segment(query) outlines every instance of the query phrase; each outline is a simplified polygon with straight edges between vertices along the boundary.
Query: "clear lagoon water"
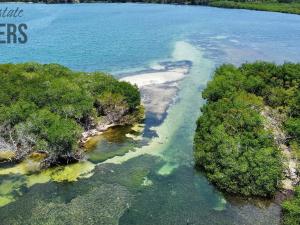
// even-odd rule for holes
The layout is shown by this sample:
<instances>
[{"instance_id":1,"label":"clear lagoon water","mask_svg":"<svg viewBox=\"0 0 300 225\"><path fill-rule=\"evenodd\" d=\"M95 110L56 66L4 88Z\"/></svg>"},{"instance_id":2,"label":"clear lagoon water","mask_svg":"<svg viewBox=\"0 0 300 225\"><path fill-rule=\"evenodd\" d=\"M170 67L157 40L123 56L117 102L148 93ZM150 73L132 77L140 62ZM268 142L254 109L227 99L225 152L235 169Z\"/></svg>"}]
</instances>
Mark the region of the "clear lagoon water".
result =
<instances>
[{"instance_id":1,"label":"clear lagoon water","mask_svg":"<svg viewBox=\"0 0 300 225\"><path fill-rule=\"evenodd\" d=\"M87 161L75 165L47 170L40 173L27 173L29 164L0 169L0 224L7 225L28 224L80 224L177 225L224 224L271 225L280 223L280 207L272 201L257 199L245 199L226 195L210 184L202 173L194 169L192 144L196 120L200 113L198 108L205 103L201 98L201 92L210 79L215 67L223 63L232 63L238 65L246 61L265 60L281 63L285 61L300 62L300 16L277 13L192 6L159 5L145 4L87 4L65 5L21 4L1 4L1 8L18 6L24 10L23 19L8 22L26 22L29 27L29 42L24 45L0 45L0 63L35 61L42 63L60 63L75 70L90 71L106 71L119 78L125 73L146 69L160 62L169 61L190 60L192 64L190 73L179 85L180 89L177 100L169 109L165 120L158 126L147 125L158 135L151 138L142 135L136 139L132 139L130 135L139 135L138 130L130 128L115 128L99 138L91 147Z\"/></svg>"}]
</instances>

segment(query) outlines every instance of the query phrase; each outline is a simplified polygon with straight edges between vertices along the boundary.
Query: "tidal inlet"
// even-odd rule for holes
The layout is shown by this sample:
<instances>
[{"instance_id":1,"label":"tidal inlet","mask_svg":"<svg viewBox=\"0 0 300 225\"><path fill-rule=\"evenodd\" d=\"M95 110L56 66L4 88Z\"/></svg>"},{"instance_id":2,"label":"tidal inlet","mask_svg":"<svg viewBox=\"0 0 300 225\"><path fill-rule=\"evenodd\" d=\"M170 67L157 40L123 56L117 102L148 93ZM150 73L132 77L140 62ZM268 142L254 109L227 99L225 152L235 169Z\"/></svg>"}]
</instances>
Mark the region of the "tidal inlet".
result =
<instances>
[{"instance_id":1,"label":"tidal inlet","mask_svg":"<svg viewBox=\"0 0 300 225\"><path fill-rule=\"evenodd\" d=\"M49 1L0 3L0 224L7 225L100 225L187 225L300 225L300 178L299 174L300 138L300 20L299 1L259 1L255 2L210 0L205 2L161 2L133 3L74 1L63 2Z\"/></svg>"}]
</instances>

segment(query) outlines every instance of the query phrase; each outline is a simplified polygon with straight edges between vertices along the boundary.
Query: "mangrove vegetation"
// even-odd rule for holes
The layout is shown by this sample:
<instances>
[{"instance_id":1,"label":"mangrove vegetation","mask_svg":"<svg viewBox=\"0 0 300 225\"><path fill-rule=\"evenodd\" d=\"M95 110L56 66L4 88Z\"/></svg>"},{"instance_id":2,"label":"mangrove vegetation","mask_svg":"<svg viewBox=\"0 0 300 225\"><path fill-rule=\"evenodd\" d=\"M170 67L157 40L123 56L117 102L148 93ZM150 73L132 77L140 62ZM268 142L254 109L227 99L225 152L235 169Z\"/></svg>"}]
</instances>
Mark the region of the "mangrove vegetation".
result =
<instances>
[{"instance_id":1,"label":"mangrove vegetation","mask_svg":"<svg viewBox=\"0 0 300 225\"><path fill-rule=\"evenodd\" d=\"M30 154L35 153L42 153L45 157L43 167L58 163L67 163L82 158L80 142L84 132L86 136L105 130L109 126L131 124L140 119L142 111L140 104L140 94L137 87L125 82L120 82L108 74L97 72L90 73L76 72L57 64L51 64L43 65L35 63L27 63L23 64L0 64L0 80L1 84L0 95L0 156L5 156L1 159L20 161Z\"/></svg>"},{"instance_id":2,"label":"mangrove vegetation","mask_svg":"<svg viewBox=\"0 0 300 225\"><path fill-rule=\"evenodd\" d=\"M279 189L292 189L299 184L299 165L298 161L300 152L299 146L300 142L300 64L286 63L280 65L264 62L256 62L251 64L247 63L238 68L232 65L222 65L216 71L212 80L208 84L202 95L208 102L201 108L202 114L198 120L194 141L195 147L194 154L197 166L205 172L209 180L222 190L231 193L246 196L255 196L272 197ZM299 224L300 218L300 198L298 186L294 199L286 201L283 205L285 224Z\"/></svg>"}]
</instances>

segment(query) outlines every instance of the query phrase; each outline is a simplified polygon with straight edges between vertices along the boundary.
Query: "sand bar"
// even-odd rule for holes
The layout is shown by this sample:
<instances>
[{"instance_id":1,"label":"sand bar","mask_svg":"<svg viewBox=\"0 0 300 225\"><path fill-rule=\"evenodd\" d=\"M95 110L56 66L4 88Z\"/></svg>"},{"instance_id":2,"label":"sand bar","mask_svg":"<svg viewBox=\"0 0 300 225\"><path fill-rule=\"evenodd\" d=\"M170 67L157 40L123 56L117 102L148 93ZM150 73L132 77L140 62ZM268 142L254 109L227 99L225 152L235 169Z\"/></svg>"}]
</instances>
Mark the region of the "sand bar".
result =
<instances>
[{"instance_id":1,"label":"sand bar","mask_svg":"<svg viewBox=\"0 0 300 225\"><path fill-rule=\"evenodd\" d=\"M176 62L166 62L162 64L158 67L152 69L148 71L142 71L142 72L127 76L120 79L121 81L125 81L138 86L141 92L142 99L142 103L145 107L147 113L155 116L158 121L162 122L163 118L166 113L169 106L174 102L178 89L177 82L185 78L189 71L191 64L189 61L178 61Z\"/></svg>"},{"instance_id":2,"label":"sand bar","mask_svg":"<svg viewBox=\"0 0 300 225\"><path fill-rule=\"evenodd\" d=\"M184 78L187 73L188 73L189 69L187 67L183 67L181 68L177 68L170 70L166 70L160 71L162 70L156 71L152 71L148 73L142 73L137 75L129 76L119 79L122 81L126 81L132 84L136 84L139 88L144 86L151 85L155 85L169 83L178 81Z\"/></svg>"}]
</instances>

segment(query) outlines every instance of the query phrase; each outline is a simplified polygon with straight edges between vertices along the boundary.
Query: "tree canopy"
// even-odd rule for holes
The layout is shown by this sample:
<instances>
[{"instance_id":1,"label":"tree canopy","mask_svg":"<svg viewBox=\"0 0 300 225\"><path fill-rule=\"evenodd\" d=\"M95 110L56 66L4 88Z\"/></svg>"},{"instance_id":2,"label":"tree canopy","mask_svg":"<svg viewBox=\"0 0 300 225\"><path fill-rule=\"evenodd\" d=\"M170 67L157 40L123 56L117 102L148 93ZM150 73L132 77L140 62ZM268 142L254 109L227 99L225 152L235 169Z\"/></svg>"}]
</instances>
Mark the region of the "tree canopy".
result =
<instances>
[{"instance_id":1,"label":"tree canopy","mask_svg":"<svg viewBox=\"0 0 300 225\"><path fill-rule=\"evenodd\" d=\"M252 195L261 196L272 196L280 186L283 175L282 154L275 142L271 131L264 125L265 119L261 114L265 106L269 106L284 114L286 119L283 124L290 137L288 145L298 146L300 139L299 95L300 73L300 64L287 63L280 65L264 62L257 62L253 63L247 63L238 68L232 65L222 65L216 70L213 80L209 82L202 95L208 103L201 108L202 114L197 122L197 127L194 141L195 145L194 153L197 165L205 171L209 179L220 188L229 192L248 196ZM292 147L298 151L299 147Z\"/></svg>"},{"instance_id":2,"label":"tree canopy","mask_svg":"<svg viewBox=\"0 0 300 225\"><path fill-rule=\"evenodd\" d=\"M92 73L76 72L57 64L51 64L43 65L35 63L27 63L23 64L4 64L0 65L0 134L1 150L13 150L18 152L18 157L22 158L28 153L34 151L45 151L52 155L57 156L75 153L78 149L78 141L83 131L94 127L104 117L111 113L116 113L120 104L122 107L122 116L134 115L139 110L140 102L140 94L137 87L125 82L120 82L110 75L97 72ZM108 98L115 100L113 101L103 101Z\"/></svg>"}]
</instances>

